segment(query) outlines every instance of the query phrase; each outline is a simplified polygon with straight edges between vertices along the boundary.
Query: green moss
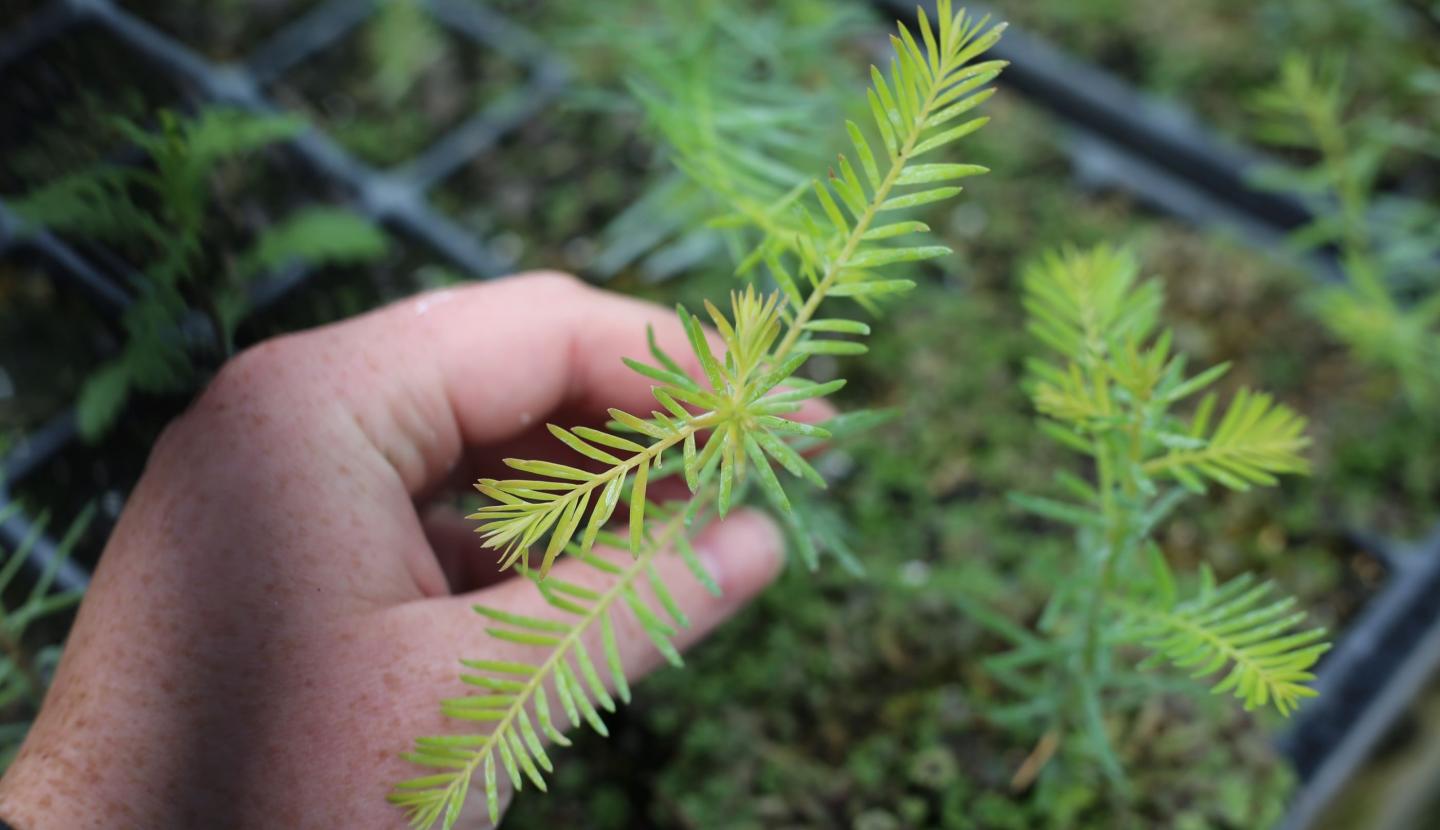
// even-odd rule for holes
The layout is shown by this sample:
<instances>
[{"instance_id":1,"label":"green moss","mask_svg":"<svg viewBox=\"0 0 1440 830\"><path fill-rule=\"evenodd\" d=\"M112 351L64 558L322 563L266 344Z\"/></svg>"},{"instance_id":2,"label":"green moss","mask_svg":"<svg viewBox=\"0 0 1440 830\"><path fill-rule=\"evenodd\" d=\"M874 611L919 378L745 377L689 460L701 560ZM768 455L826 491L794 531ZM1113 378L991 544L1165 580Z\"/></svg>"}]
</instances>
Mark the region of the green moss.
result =
<instances>
[{"instance_id":1,"label":"green moss","mask_svg":"<svg viewBox=\"0 0 1440 830\"><path fill-rule=\"evenodd\" d=\"M1340 3L1315 3L1308 0L1189 0L1183 3L1135 3L1124 0L1101 0L1079 3L1068 0L1019 0L1004 5L1006 19L1048 38L1070 53L1098 64L1153 93L1178 100L1220 129L1240 138L1254 127L1247 105L1249 93L1272 82L1287 50L1313 55L1365 56L1348 61L1347 73L1362 99L1385 101L1416 123L1435 116L1435 98L1414 82L1421 67L1436 68L1434 11L1397 0L1362 0Z\"/></svg>"}]
</instances>

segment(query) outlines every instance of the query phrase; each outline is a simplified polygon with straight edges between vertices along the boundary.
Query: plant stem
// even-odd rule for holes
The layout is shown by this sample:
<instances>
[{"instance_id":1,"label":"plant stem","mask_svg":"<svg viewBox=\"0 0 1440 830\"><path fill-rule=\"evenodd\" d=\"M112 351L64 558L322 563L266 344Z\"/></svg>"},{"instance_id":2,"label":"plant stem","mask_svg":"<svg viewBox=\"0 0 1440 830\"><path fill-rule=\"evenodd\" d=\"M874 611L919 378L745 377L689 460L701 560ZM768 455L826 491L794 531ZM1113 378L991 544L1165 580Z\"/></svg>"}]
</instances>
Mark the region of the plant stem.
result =
<instances>
[{"instance_id":1,"label":"plant stem","mask_svg":"<svg viewBox=\"0 0 1440 830\"><path fill-rule=\"evenodd\" d=\"M1342 225L1342 248L1359 289L1369 299L1389 311L1394 311L1394 301L1381 282L1376 265L1366 217L1366 186L1351 169L1349 144L1333 99L1326 97L1305 108L1305 113L1330 173L1336 196L1340 204Z\"/></svg>"},{"instance_id":2,"label":"plant stem","mask_svg":"<svg viewBox=\"0 0 1440 830\"><path fill-rule=\"evenodd\" d=\"M609 482L618 474L625 473L639 464L642 459L653 459L665 450L678 444L693 434L716 425L722 419L714 412L708 412L697 416L689 421L678 431L645 447L642 451L636 452L629 458L609 468L561 495L554 503L559 504L589 492L601 484Z\"/></svg>"},{"instance_id":3,"label":"plant stem","mask_svg":"<svg viewBox=\"0 0 1440 830\"><path fill-rule=\"evenodd\" d=\"M1081 720L1088 725L1104 774L1117 791L1123 792L1127 786L1123 772L1116 761L1103 727L1101 691L1103 686L1101 682L1103 657L1102 612L1113 581L1115 567L1128 531L1124 508L1117 504L1117 473L1113 449L1103 437L1097 437L1094 443L1102 508L1104 535L1099 548L1099 575L1089 593L1082 630L1082 642L1077 682L1080 693ZM1122 477L1119 485L1122 489L1131 475Z\"/></svg>"},{"instance_id":4,"label":"plant stem","mask_svg":"<svg viewBox=\"0 0 1440 830\"><path fill-rule=\"evenodd\" d=\"M685 527L684 510L675 513L651 542L615 579L608 589L597 598L586 612L554 646L550 654L536 669L524 686L517 692L504 717L497 722L482 745L476 748L458 776L447 787L447 800L451 800L456 789L467 788L476 770L495 749L546 679L553 674L559 665L584 635L645 572L652 562Z\"/></svg>"},{"instance_id":5,"label":"plant stem","mask_svg":"<svg viewBox=\"0 0 1440 830\"><path fill-rule=\"evenodd\" d=\"M1110 448L1102 438L1096 438L1095 443L1095 455L1097 463L1104 529L1104 537L1099 551L1101 559L1096 589L1090 596L1086 611L1082 652L1082 672L1091 677L1097 676L1100 668L1101 614L1104 597L1109 587L1120 541L1123 537L1123 524L1115 499L1116 477Z\"/></svg>"},{"instance_id":6,"label":"plant stem","mask_svg":"<svg viewBox=\"0 0 1440 830\"><path fill-rule=\"evenodd\" d=\"M772 361L777 365L783 362L802 334L804 326L814 315L844 268L855 254L861 240L904 169L922 133L942 87L939 82L933 82L922 106L918 108L911 129L891 162L891 168L878 186L862 214L857 218L839 254L827 264L824 276L815 286L805 303L796 314L784 338L776 349Z\"/></svg>"}]
</instances>

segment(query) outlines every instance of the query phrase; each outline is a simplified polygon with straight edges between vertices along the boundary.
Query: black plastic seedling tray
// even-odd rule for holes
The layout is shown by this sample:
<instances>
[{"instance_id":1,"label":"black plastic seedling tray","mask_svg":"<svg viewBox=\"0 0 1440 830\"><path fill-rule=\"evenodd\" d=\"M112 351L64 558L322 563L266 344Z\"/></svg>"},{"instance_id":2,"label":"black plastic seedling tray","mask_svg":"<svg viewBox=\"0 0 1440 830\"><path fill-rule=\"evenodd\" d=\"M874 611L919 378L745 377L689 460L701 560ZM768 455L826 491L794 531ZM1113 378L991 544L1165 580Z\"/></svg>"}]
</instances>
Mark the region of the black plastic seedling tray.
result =
<instances>
[{"instance_id":1,"label":"black plastic seedling tray","mask_svg":"<svg viewBox=\"0 0 1440 830\"><path fill-rule=\"evenodd\" d=\"M1440 535L1433 535L1427 543L1416 545L1377 544L1373 547L1384 552L1391 576L1382 590L1347 629L1323 664L1315 687L1320 694L1303 708L1294 727L1280 739L1280 747L1291 759L1304 785L1292 805L1284 830L1302 830L1318 819L1336 794L1400 720L1406 709L1440 668L1440 576Z\"/></svg>"},{"instance_id":2,"label":"black plastic seedling tray","mask_svg":"<svg viewBox=\"0 0 1440 830\"><path fill-rule=\"evenodd\" d=\"M441 136L419 155L383 172L361 163L326 135L313 129L292 140L289 148L303 163L349 197L350 206L398 235L434 251L467 275L485 279L503 273L509 264L474 236L428 206L425 195L432 186L540 111L564 83L564 70L528 32L476 3L427 0L426 5L436 22L479 48L496 52L524 69L524 81ZM79 29L103 31L165 75L181 79L195 99L176 101L171 105L226 104L260 113L278 109L262 91L289 69L330 46L373 15L378 3L361 0L333 0L319 5L257 47L252 55L233 65L215 65L122 7L106 0L56 0L27 17L0 42L0 73ZM99 266L69 243L46 231L18 236L16 218L0 202L0 256L22 247L30 258L42 261L47 272L73 285L106 314L117 316L129 305L132 277L112 262ZM17 442L0 469L0 504L46 461L77 440L74 413L68 410ZM316 272L293 268L261 281L253 290L251 314L260 312L307 284ZM0 539L13 546L32 534L35 523L21 511L0 525ZM85 569L68 560L59 567L57 589L83 588L89 580ZM42 534L30 550L31 565L45 569L55 557L54 540Z\"/></svg>"},{"instance_id":3,"label":"black plastic seedling tray","mask_svg":"<svg viewBox=\"0 0 1440 830\"><path fill-rule=\"evenodd\" d=\"M1088 181L1125 190L1158 209L1199 225L1222 225L1254 244L1273 248L1311 216L1299 201L1251 187L1251 172L1262 156L1218 139L1181 111L1148 99L1108 73L1080 62L1012 27L994 53L1012 62L1002 82L1059 117L1069 128L1077 171ZM1320 698L1303 708L1292 729L1279 740L1304 782L1284 827L1303 830L1366 757L1440 663L1440 604L1429 600L1440 592L1440 535L1439 531L1428 543L1410 545L1358 535L1389 566L1391 578L1345 632L1320 669ZM484 50L495 50L524 68L524 80L437 139L418 155L382 171L363 163L315 128L290 142L290 149L312 170L347 194L352 207L401 236L430 249L468 275L483 279L503 273L510 264L475 236L429 206L427 196L438 183L543 110L565 83L565 67L525 30L475 2L426 0L438 23ZM180 79L196 100L176 104L223 103L261 112L277 109L265 91L294 67L340 40L375 14L376 1L332 0L318 4L233 64L216 65L110 0L52 0L0 38L0 72L82 27L98 28L141 55L161 73ZM82 293L99 309L116 316L131 302L124 270L100 265L61 239L45 232L18 239L14 219L0 203L0 256L20 247ZM77 441L73 412L66 411L19 441L0 467L0 508L9 499L9 491ZM297 268L265 280L255 289L252 313L266 308L306 285L315 273ZM13 546L34 532L34 522L21 512L0 525L0 539ZM57 572L57 589L82 588L89 582L85 567L66 561ZM55 541L41 533L30 551L32 567L45 569L55 557ZM906 18L913 13L914 0L874 0L885 13ZM1309 262L1319 279L1334 275L1335 263L1322 253Z\"/></svg>"}]
</instances>

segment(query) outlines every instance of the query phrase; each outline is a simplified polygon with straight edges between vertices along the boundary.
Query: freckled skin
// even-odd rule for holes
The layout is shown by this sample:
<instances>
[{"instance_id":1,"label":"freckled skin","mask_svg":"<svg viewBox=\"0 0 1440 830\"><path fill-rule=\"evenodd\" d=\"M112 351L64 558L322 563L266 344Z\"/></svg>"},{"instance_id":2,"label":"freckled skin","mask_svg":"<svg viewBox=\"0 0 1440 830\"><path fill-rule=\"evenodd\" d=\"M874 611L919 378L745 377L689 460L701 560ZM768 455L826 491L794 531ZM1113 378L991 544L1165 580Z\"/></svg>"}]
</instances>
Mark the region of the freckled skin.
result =
<instances>
[{"instance_id":1,"label":"freckled skin","mask_svg":"<svg viewBox=\"0 0 1440 830\"><path fill-rule=\"evenodd\" d=\"M500 457L554 454L554 442L540 442L546 417L569 423L599 420L606 406L649 411L648 382L622 367L620 356L645 357L644 326L649 321L671 354L689 353L679 326L664 310L597 292L563 276L539 273L413 299L349 322L261 344L234 359L158 443L101 560L40 717L0 789L0 815L22 830L89 828L384 828L405 826L403 814L383 801L391 783L418 773L398 756L416 736L461 730L438 713L438 700L470 691L456 679L457 658L537 661L535 649L490 640L469 607L477 602L539 617L551 614L528 583L499 578L471 533L455 533L455 517L416 510L450 482L497 470ZM696 539L726 591L723 599L710 598L673 557L661 558L661 573L694 622L680 644L693 642L766 584L779 566L779 539L768 519L744 511ZM628 674L639 677L658 660L633 619L621 618L617 629ZM560 577L595 585L596 572L562 561ZM480 798L472 798L464 826L482 827Z\"/></svg>"}]
</instances>

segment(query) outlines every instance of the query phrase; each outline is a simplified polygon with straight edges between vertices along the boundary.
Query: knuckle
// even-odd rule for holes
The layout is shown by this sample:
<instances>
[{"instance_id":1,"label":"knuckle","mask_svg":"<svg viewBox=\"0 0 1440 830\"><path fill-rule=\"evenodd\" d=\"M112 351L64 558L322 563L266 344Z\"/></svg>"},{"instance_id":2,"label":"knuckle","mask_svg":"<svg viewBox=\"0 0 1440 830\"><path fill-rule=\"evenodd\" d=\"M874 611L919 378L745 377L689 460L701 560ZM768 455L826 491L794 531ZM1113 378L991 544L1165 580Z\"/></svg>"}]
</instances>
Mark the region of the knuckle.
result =
<instances>
[{"instance_id":1,"label":"knuckle","mask_svg":"<svg viewBox=\"0 0 1440 830\"><path fill-rule=\"evenodd\" d=\"M241 352L226 362L191 406L165 430L157 444L157 449L188 445L193 441L207 441L218 435L234 438L281 419L270 416L296 411L295 399L313 385L304 382L308 361L302 335L292 335L264 341Z\"/></svg>"},{"instance_id":2,"label":"knuckle","mask_svg":"<svg viewBox=\"0 0 1440 830\"><path fill-rule=\"evenodd\" d=\"M295 373L301 361L300 349L296 347L300 338L294 335L267 340L246 349L227 361L209 384L200 400L217 399L223 402L239 399L253 399Z\"/></svg>"}]
</instances>

